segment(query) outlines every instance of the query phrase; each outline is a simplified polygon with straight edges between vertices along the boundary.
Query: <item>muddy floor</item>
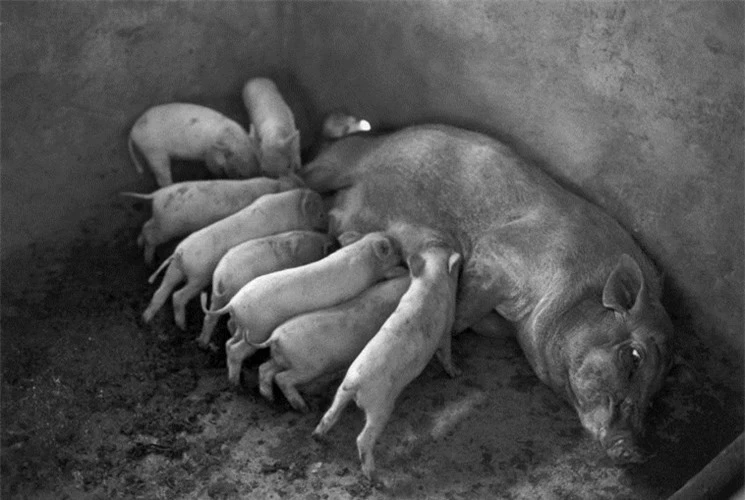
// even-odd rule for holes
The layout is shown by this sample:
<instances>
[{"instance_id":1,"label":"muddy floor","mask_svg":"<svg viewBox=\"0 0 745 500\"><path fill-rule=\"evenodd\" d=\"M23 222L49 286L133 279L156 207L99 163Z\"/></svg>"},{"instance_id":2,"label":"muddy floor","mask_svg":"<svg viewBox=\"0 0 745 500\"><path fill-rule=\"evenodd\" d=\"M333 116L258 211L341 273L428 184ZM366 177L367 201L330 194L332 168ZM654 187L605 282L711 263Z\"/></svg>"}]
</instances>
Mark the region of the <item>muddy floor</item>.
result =
<instances>
[{"instance_id":1,"label":"muddy floor","mask_svg":"<svg viewBox=\"0 0 745 500\"><path fill-rule=\"evenodd\" d=\"M235 390L227 385L224 355L201 351L194 342L202 322L198 304L190 304L187 332L175 328L169 305L148 326L138 319L155 287L146 282L150 273L134 243L134 227L105 245L77 244L61 262L37 248L4 264L2 288L2 498L292 499L403 498L453 499L482 498L665 498L683 484L743 430L740 382L729 385L715 381L730 370L691 337L685 354L696 371L694 376L667 386L650 413L649 441L656 454L647 465L616 469L583 431L572 409L536 379L512 337L486 338L468 331L454 340L454 355L464 375L450 380L435 362L405 390L377 449L377 463L385 485L373 486L360 475L354 440L363 423L363 414L351 404L324 444L309 437L333 395L334 384L310 398L312 412L299 415L283 400L267 402L258 395L256 374L261 354L244 365L242 388Z\"/></svg>"}]
</instances>

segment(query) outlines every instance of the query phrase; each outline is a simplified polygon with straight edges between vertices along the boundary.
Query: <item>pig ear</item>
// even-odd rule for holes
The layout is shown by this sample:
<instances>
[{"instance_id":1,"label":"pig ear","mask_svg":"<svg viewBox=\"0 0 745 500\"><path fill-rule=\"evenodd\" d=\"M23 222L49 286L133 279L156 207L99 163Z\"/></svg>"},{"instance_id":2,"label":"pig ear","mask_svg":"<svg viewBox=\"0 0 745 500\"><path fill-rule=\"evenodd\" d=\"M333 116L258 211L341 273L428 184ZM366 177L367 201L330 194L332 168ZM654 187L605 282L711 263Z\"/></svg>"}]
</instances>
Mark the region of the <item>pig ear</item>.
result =
<instances>
[{"instance_id":1,"label":"pig ear","mask_svg":"<svg viewBox=\"0 0 745 500\"><path fill-rule=\"evenodd\" d=\"M348 231L343 233L338 236L338 240L341 246L344 247L353 243L357 241L362 238L362 234L356 231Z\"/></svg>"},{"instance_id":2,"label":"pig ear","mask_svg":"<svg viewBox=\"0 0 745 500\"><path fill-rule=\"evenodd\" d=\"M448 262L448 273L452 276L454 273L457 274L462 259L460 253L454 253L450 255Z\"/></svg>"},{"instance_id":3,"label":"pig ear","mask_svg":"<svg viewBox=\"0 0 745 500\"><path fill-rule=\"evenodd\" d=\"M389 238L385 237L381 239L373 242L373 249L377 257L384 259L390 256L393 252L393 246Z\"/></svg>"},{"instance_id":4,"label":"pig ear","mask_svg":"<svg viewBox=\"0 0 745 500\"><path fill-rule=\"evenodd\" d=\"M620 313L625 313L631 310L640 300L640 296L644 289L644 278L641 269L635 260L627 254L623 254L614 270L611 273L607 281L603 290L602 300L605 307Z\"/></svg>"},{"instance_id":5,"label":"pig ear","mask_svg":"<svg viewBox=\"0 0 745 500\"><path fill-rule=\"evenodd\" d=\"M206 162L211 165L221 168L225 166L227 162L227 159L225 153L219 146L216 146L211 149L209 154L207 155Z\"/></svg>"},{"instance_id":6,"label":"pig ear","mask_svg":"<svg viewBox=\"0 0 745 500\"><path fill-rule=\"evenodd\" d=\"M411 275L414 277L420 276L424 270L425 262L424 258L418 254L413 254L408 258L407 262Z\"/></svg>"}]
</instances>

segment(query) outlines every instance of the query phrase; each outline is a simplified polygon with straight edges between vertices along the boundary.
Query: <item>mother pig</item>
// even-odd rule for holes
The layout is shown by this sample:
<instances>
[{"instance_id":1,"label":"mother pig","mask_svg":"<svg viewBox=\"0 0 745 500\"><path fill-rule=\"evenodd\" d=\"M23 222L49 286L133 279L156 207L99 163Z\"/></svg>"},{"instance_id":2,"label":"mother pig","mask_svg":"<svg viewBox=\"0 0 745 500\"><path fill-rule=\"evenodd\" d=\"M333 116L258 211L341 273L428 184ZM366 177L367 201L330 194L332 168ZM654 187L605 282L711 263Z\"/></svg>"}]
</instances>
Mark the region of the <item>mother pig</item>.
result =
<instances>
[{"instance_id":1,"label":"mother pig","mask_svg":"<svg viewBox=\"0 0 745 500\"><path fill-rule=\"evenodd\" d=\"M671 363L671 323L660 303L661 283L652 263L626 231L600 208L564 189L542 171L520 159L506 145L483 135L450 126L414 126L384 137L354 136L336 141L299 172L310 188L323 192L335 192L330 224L331 231L386 231L400 242L405 258L421 250L423 244L434 237L463 256L464 264L458 286L455 331L460 332L494 311L514 325L520 345L538 377L562 395L575 407L583 426L601 443L610 457L619 463L639 462L645 459L637 441L643 430L643 418L654 394L660 389Z\"/></svg>"}]
</instances>

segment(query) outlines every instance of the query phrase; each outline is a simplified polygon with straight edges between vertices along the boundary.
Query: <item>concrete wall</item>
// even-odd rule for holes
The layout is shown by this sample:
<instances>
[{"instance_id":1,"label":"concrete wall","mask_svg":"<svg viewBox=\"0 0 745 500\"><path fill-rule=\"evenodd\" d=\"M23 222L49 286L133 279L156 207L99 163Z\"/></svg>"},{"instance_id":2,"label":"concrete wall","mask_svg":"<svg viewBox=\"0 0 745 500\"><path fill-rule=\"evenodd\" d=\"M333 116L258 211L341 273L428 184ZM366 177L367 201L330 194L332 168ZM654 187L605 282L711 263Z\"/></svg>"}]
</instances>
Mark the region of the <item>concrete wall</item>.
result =
<instances>
[{"instance_id":1,"label":"concrete wall","mask_svg":"<svg viewBox=\"0 0 745 500\"><path fill-rule=\"evenodd\" d=\"M250 76L267 75L276 79L297 113L304 138L308 138L323 112L342 106L379 125L396 126L425 121L444 121L488 132L514 145L519 151L610 211L633 233L667 273L668 302L681 329L694 332L710 347L722 347L743 364L743 4L739 2L425 2L151 2L2 3L2 255L5 269L31 245L64 245L78 238L105 238L118 228L135 226L142 219L114 196L119 189L152 189L152 178L138 178L126 155L126 134L131 123L146 107L166 101L185 100L210 105L246 123L239 96L242 83Z\"/></svg>"}]
</instances>

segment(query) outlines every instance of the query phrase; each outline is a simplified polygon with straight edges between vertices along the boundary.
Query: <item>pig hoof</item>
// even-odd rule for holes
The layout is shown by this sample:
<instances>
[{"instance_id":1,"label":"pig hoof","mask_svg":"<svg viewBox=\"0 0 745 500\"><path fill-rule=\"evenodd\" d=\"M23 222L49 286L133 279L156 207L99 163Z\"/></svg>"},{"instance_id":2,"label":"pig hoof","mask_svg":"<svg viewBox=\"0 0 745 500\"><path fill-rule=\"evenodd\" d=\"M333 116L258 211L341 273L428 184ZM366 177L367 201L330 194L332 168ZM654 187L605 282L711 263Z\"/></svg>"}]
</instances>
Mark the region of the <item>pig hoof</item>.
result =
<instances>
[{"instance_id":1,"label":"pig hoof","mask_svg":"<svg viewBox=\"0 0 745 500\"><path fill-rule=\"evenodd\" d=\"M386 490L386 484L382 480L376 470L372 470L367 472L363 471L364 476L363 481L367 483L374 488L380 490Z\"/></svg>"},{"instance_id":2,"label":"pig hoof","mask_svg":"<svg viewBox=\"0 0 745 500\"><path fill-rule=\"evenodd\" d=\"M327 441L325 432L319 430L320 425L314 429L314 430L311 435L312 438L318 442L324 443Z\"/></svg>"}]
</instances>

